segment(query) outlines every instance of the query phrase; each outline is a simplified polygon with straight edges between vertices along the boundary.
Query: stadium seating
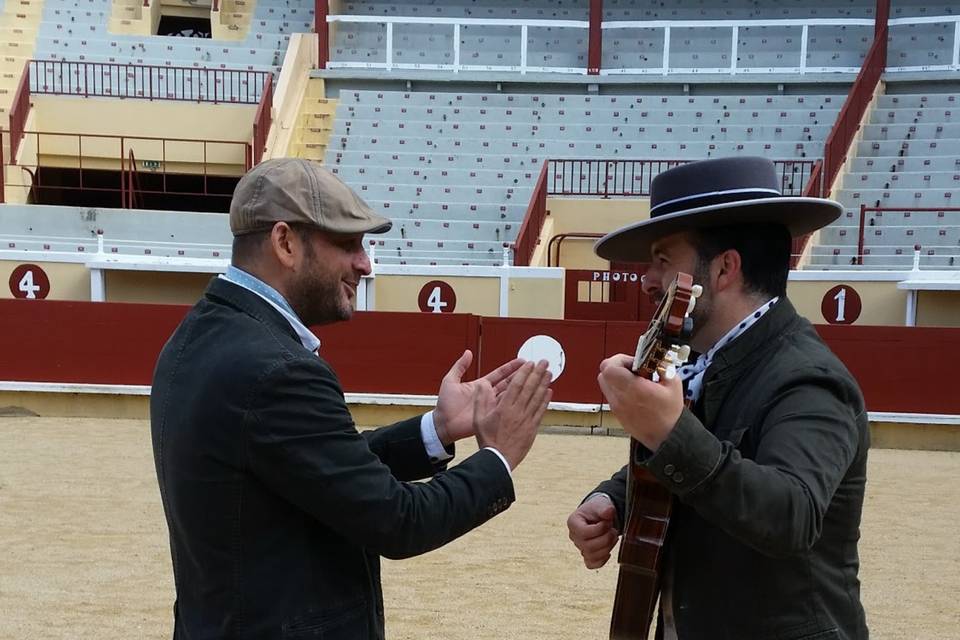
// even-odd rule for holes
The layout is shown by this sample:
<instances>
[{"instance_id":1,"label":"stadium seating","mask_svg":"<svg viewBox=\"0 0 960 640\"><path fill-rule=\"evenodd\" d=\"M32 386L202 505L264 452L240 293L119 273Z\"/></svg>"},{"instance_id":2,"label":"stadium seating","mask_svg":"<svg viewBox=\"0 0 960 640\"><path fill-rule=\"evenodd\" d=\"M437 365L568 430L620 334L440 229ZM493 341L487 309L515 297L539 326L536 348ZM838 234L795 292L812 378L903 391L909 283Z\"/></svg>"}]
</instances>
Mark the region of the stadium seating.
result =
<instances>
[{"instance_id":1,"label":"stadium seating","mask_svg":"<svg viewBox=\"0 0 960 640\"><path fill-rule=\"evenodd\" d=\"M824 140L842 101L842 95L634 96L357 91L341 90L332 134L325 162L374 206L397 221L395 228L377 243L378 261L408 263L450 261L459 263L502 259L495 246L478 243L514 241L543 160L562 158L626 158L692 159L740 154L757 154L779 159L819 158ZM436 242L444 242L444 254L436 253ZM474 244L469 250L451 239Z\"/></svg>"},{"instance_id":2,"label":"stadium seating","mask_svg":"<svg viewBox=\"0 0 960 640\"><path fill-rule=\"evenodd\" d=\"M36 59L50 60L122 63L179 67L242 69L279 73L289 38L292 33L313 31L314 5L307 0L259 0L249 22L247 35L238 41L160 36L148 37L110 32L111 0L46 0L36 42Z\"/></svg>"},{"instance_id":3,"label":"stadium seating","mask_svg":"<svg viewBox=\"0 0 960 640\"><path fill-rule=\"evenodd\" d=\"M872 208L928 208L934 211L868 211L865 220L863 264L865 268L899 268L912 266L914 246L921 249L921 265L925 267L943 267L960 266L960 212L938 211L938 208L960 207L960 122L953 122L953 113L957 111L956 92L945 86L944 93L938 93L879 96L870 123L866 126L849 171L836 196L849 209L843 218L822 232L820 244L813 252L812 266L819 268L849 267L857 258L861 206Z\"/></svg>"}]
</instances>

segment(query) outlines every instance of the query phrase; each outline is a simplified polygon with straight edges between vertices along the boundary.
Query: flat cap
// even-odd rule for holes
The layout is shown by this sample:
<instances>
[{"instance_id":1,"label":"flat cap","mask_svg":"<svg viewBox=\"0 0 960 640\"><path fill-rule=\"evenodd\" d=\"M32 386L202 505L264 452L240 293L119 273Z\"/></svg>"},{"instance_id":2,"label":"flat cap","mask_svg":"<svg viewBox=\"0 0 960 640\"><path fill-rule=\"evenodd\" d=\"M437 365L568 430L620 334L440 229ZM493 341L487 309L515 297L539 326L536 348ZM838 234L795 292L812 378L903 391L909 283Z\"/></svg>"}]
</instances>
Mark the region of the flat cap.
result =
<instances>
[{"instance_id":1,"label":"flat cap","mask_svg":"<svg viewBox=\"0 0 960 640\"><path fill-rule=\"evenodd\" d=\"M391 229L392 221L376 213L348 186L329 170L314 162L297 158L275 158L260 163L242 177L235 188L230 207L230 227L234 236L268 230L277 222L300 223L310 225L327 232L340 234L383 233Z\"/></svg>"}]
</instances>

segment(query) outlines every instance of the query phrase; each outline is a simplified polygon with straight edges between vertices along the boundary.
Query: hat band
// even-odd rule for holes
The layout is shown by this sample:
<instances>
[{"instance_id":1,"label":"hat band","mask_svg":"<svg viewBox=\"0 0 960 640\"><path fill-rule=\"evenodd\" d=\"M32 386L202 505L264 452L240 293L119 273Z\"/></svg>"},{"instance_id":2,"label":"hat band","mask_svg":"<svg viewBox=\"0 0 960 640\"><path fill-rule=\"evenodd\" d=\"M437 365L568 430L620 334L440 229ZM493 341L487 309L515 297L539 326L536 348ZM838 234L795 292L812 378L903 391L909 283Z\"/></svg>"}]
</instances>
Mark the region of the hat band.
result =
<instances>
[{"instance_id":1,"label":"hat band","mask_svg":"<svg viewBox=\"0 0 960 640\"><path fill-rule=\"evenodd\" d=\"M651 217L672 213L684 209L690 209L742 200L750 200L783 195L775 189L761 188L748 188L724 190L694 194L673 199L658 203L651 208L650 213Z\"/></svg>"}]
</instances>

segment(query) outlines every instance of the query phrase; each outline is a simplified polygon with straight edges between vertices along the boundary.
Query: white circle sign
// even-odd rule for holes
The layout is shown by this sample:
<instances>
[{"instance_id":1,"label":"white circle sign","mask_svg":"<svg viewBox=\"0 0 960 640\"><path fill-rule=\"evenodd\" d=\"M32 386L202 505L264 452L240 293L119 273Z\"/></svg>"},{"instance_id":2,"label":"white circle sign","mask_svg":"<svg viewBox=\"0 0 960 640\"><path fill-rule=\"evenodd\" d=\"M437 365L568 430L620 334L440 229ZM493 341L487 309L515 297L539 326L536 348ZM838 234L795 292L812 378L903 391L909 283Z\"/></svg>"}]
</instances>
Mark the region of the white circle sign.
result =
<instances>
[{"instance_id":1,"label":"white circle sign","mask_svg":"<svg viewBox=\"0 0 960 640\"><path fill-rule=\"evenodd\" d=\"M546 359L553 381L557 380L563 372L565 367L565 353L560 343L552 337L545 335L535 335L526 340L518 352L518 357L530 361L536 362Z\"/></svg>"}]
</instances>

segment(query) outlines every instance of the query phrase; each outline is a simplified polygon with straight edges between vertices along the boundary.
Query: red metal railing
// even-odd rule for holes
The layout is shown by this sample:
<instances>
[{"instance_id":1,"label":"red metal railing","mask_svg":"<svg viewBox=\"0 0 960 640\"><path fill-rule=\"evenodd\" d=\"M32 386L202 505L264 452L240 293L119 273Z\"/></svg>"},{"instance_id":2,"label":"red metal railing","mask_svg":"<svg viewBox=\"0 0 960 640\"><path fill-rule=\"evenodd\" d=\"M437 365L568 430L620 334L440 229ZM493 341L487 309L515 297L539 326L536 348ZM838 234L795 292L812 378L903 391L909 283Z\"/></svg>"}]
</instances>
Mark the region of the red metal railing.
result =
<instances>
[{"instance_id":1,"label":"red metal railing","mask_svg":"<svg viewBox=\"0 0 960 640\"><path fill-rule=\"evenodd\" d=\"M141 189L136 164L136 157L133 149L130 149L128 154L129 164L123 164L121 167L121 198L122 208L139 208L138 205L142 206L142 196L138 202L137 195Z\"/></svg>"},{"instance_id":2,"label":"red metal railing","mask_svg":"<svg viewBox=\"0 0 960 640\"><path fill-rule=\"evenodd\" d=\"M547 249L547 267L557 266L561 266L561 252L562 246L565 241L570 239L577 240L595 240L601 238L604 234L600 233L580 232L574 232L570 233L565 233L556 235L550 238Z\"/></svg>"},{"instance_id":3,"label":"red metal railing","mask_svg":"<svg viewBox=\"0 0 960 640\"><path fill-rule=\"evenodd\" d=\"M887 40L885 28L875 38L862 67L849 93L838 117L824 145L824 156L820 189L820 196L828 194L849 151L867 107L874 95L878 83L885 69Z\"/></svg>"},{"instance_id":4,"label":"red metal railing","mask_svg":"<svg viewBox=\"0 0 960 640\"><path fill-rule=\"evenodd\" d=\"M267 138L272 121L272 113L273 91L272 76L268 76L260 99L253 126L253 165L259 164L265 151Z\"/></svg>"},{"instance_id":5,"label":"red metal railing","mask_svg":"<svg viewBox=\"0 0 960 640\"><path fill-rule=\"evenodd\" d=\"M522 224L515 243L514 264L518 266L529 266L538 241L546 217L547 177L549 161L544 161L539 174Z\"/></svg>"},{"instance_id":6,"label":"red metal railing","mask_svg":"<svg viewBox=\"0 0 960 640\"><path fill-rule=\"evenodd\" d=\"M250 143L236 141L46 132L24 132L24 145L32 143L31 156L46 161L33 164L18 163L24 171L19 174L31 176L30 181L22 185L10 184L32 190L36 196L44 191L120 193L121 207L132 207L137 196L160 194L220 198L227 204L233 194L214 188L213 181L237 177L249 169ZM42 169L61 169L77 170L77 176L66 183L42 184ZM104 172L119 168L120 180L112 183L104 178ZM196 182L197 188L188 191L177 186L185 178ZM66 157L70 161L63 166L47 158ZM142 185L148 175L152 186ZM134 151L141 158L138 165Z\"/></svg>"},{"instance_id":7,"label":"red metal railing","mask_svg":"<svg viewBox=\"0 0 960 640\"><path fill-rule=\"evenodd\" d=\"M824 146L824 159L818 162L803 194L808 197L825 197L829 194L848 153L868 106L874 95L878 83L885 69L887 56L888 21L890 0L877 0L874 41L828 137ZM793 240L791 266L796 267L804 252L810 235Z\"/></svg>"},{"instance_id":8,"label":"red metal railing","mask_svg":"<svg viewBox=\"0 0 960 640\"><path fill-rule=\"evenodd\" d=\"M907 214L918 212L934 212L942 215L947 212L956 213L960 213L960 208L955 207L925 208L920 208L906 207L902 208L892 207L868 207L862 204L860 208L857 253L855 257L855 264L859 265L863 265L863 258L866 252L865 243L866 220L868 212L873 212L881 216L885 213L896 212ZM913 248L920 249L922 245L918 244Z\"/></svg>"},{"instance_id":9,"label":"red metal railing","mask_svg":"<svg viewBox=\"0 0 960 640\"><path fill-rule=\"evenodd\" d=\"M590 0L589 5L589 29L588 52L588 67L587 71L588 75L598 75L600 71L602 56L602 27L603 15L602 0Z\"/></svg>"},{"instance_id":10,"label":"red metal railing","mask_svg":"<svg viewBox=\"0 0 960 640\"><path fill-rule=\"evenodd\" d=\"M649 196L651 180L661 172L688 162L690 160L555 159L549 160L550 166L547 183L548 195L566 196L617 197ZM815 162L811 160L775 160L775 165L780 177L780 189L784 195L800 195L814 170Z\"/></svg>"},{"instance_id":11,"label":"red metal railing","mask_svg":"<svg viewBox=\"0 0 960 640\"><path fill-rule=\"evenodd\" d=\"M629 197L649 196L651 180L661 172L690 160L656 160L556 159L545 161L535 187L522 225L516 240L514 265L528 266L540 234L546 214L546 196ZM780 177L780 187L784 195L801 195L815 168L815 162L811 160L778 160L774 162Z\"/></svg>"},{"instance_id":12,"label":"red metal railing","mask_svg":"<svg viewBox=\"0 0 960 640\"><path fill-rule=\"evenodd\" d=\"M26 64L11 105L9 118L10 130L10 163L15 164L20 143L23 137L25 127L30 108L30 85L28 75L28 66Z\"/></svg>"},{"instance_id":13,"label":"red metal railing","mask_svg":"<svg viewBox=\"0 0 960 640\"><path fill-rule=\"evenodd\" d=\"M30 60L28 69L30 86L35 94L73 95L87 97L109 97L217 103L258 104L270 73L265 71L207 68L179 67L76 61L60 61Z\"/></svg>"},{"instance_id":14,"label":"red metal railing","mask_svg":"<svg viewBox=\"0 0 960 640\"><path fill-rule=\"evenodd\" d=\"M318 68L322 69L326 68L329 58L329 23L326 21L329 13L329 0L315 0L315 31L318 36Z\"/></svg>"}]
</instances>

